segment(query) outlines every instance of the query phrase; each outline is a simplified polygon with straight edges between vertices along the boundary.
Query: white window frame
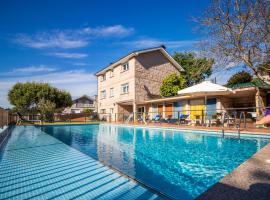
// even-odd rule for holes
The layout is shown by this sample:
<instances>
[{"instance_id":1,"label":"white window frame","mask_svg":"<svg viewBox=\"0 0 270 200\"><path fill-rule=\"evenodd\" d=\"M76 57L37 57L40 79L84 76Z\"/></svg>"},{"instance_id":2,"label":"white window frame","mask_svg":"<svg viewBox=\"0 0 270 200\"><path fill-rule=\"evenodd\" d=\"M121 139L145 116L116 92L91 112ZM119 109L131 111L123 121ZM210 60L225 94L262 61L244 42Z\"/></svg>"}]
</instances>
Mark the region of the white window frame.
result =
<instances>
[{"instance_id":1,"label":"white window frame","mask_svg":"<svg viewBox=\"0 0 270 200\"><path fill-rule=\"evenodd\" d=\"M102 90L100 93L101 97L101 99L105 99L106 97L106 90Z\"/></svg>"},{"instance_id":2,"label":"white window frame","mask_svg":"<svg viewBox=\"0 0 270 200\"><path fill-rule=\"evenodd\" d=\"M110 88L110 97L114 97L114 88Z\"/></svg>"},{"instance_id":3,"label":"white window frame","mask_svg":"<svg viewBox=\"0 0 270 200\"><path fill-rule=\"evenodd\" d=\"M110 72L110 78L114 77L114 69L111 69Z\"/></svg>"},{"instance_id":4,"label":"white window frame","mask_svg":"<svg viewBox=\"0 0 270 200\"><path fill-rule=\"evenodd\" d=\"M121 94L125 94L129 93L129 83L124 83L126 84L122 84L121 87Z\"/></svg>"},{"instance_id":5,"label":"white window frame","mask_svg":"<svg viewBox=\"0 0 270 200\"><path fill-rule=\"evenodd\" d=\"M114 108L110 108L110 114L113 114L114 112Z\"/></svg>"},{"instance_id":6,"label":"white window frame","mask_svg":"<svg viewBox=\"0 0 270 200\"><path fill-rule=\"evenodd\" d=\"M125 63L123 63L122 66L122 71L124 72L129 70L129 63L127 62Z\"/></svg>"},{"instance_id":7,"label":"white window frame","mask_svg":"<svg viewBox=\"0 0 270 200\"><path fill-rule=\"evenodd\" d=\"M106 81L106 74L102 75L101 76L101 82Z\"/></svg>"}]
</instances>

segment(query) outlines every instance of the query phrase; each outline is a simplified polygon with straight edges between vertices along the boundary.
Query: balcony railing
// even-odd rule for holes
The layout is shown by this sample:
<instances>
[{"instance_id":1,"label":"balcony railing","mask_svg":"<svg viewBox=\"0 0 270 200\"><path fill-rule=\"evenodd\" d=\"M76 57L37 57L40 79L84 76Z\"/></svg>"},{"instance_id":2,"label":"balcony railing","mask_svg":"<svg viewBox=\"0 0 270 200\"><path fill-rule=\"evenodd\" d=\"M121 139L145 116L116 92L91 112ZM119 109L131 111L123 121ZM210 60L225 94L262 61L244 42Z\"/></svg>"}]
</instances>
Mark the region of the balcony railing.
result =
<instances>
[{"instance_id":1,"label":"balcony railing","mask_svg":"<svg viewBox=\"0 0 270 200\"><path fill-rule=\"evenodd\" d=\"M78 103L74 105L76 106L74 107L79 108L91 108L95 106L92 104Z\"/></svg>"}]
</instances>

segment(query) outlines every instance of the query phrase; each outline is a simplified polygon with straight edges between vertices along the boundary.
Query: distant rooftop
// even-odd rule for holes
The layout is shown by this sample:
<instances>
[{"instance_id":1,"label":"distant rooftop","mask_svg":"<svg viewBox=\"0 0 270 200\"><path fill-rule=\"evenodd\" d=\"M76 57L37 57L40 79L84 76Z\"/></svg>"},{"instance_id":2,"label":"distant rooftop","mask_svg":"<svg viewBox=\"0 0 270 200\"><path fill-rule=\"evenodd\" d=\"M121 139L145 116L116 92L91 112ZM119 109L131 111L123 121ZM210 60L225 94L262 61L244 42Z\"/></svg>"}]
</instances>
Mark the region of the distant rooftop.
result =
<instances>
[{"instance_id":1,"label":"distant rooftop","mask_svg":"<svg viewBox=\"0 0 270 200\"><path fill-rule=\"evenodd\" d=\"M236 84L232 86L227 86L230 87L232 89L239 89L244 88L255 87L263 89L270 89L270 85L269 85L262 80L261 80L257 78L255 80L254 78L251 82L243 83Z\"/></svg>"}]
</instances>

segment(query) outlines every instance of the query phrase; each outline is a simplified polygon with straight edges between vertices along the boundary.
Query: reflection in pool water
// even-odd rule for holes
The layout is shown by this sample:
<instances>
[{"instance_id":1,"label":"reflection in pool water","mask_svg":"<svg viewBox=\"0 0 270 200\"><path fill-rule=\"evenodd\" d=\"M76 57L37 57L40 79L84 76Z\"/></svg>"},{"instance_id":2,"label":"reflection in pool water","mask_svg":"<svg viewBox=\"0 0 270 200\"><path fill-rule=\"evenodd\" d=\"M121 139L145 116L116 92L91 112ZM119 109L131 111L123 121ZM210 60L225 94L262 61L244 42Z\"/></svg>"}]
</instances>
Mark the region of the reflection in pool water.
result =
<instances>
[{"instance_id":1,"label":"reflection in pool water","mask_svg":"<svg viewBox=\"0 0 270 200\"><path fill-rule=\"evenodd\" d=\"M193 199L234 169L260 149L267 144L268 140L260 138L239 138L230 136L223 138L220 136L207 133L195 133L191 132L141 128L125 127L109 125L67 125L65 126L49 126L41 127L42 130L69 145L90 156L116 168L128 175L131 176L147 185L176 199Z\"/></svg>"}]
</instances>

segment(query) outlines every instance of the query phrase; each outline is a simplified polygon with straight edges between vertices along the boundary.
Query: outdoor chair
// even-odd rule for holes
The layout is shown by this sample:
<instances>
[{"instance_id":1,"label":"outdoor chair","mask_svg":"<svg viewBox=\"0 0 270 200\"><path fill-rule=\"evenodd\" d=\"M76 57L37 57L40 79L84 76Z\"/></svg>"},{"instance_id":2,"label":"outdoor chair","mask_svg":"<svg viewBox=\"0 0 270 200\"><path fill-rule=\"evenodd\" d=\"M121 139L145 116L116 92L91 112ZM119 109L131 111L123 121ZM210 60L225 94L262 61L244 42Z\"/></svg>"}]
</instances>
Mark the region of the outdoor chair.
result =
<instances>
[{"instance_id":1,"label":"outdoor chair","mask_svg":"<svg viewBox=\"0 0 270 200\"><path fill-rule=\"evenodd\" d=\"M194 119L190 121L190 125L196 126L197 125L202 125L202 118L201 120L200 115L195 115L195 119Z\"/></svg>"},{"instance_id":2,"label":"outdoor chair","mask_svg":"<svg viewBox=\"0 0 270 200\"><path fill-rule=\"evenodd\" d=\"M209 127L211 127L213 125L217 125L218 123L217 115L216 114L209 116L208 114L206 117L205 124Z\"/></svg>"},{"instance_id":3,"label":"outdoor chair","mask_svg":"<svg viewBox=\"0 0 270 200\"><path fill-rule=\"evenodd\" d=\"M157 122L161 122L161 114L160 116L159 114L155 116L152 120L152 121L156 123Z\"/></svg>"},{"instance_id":4,"label":"outdoor chair","mask_svg":"<svg viewBox=\"0 0 270 200\"><path fill-rule=\"evenodd\" d=\"M189 115L187 114L180 114L179 119L180 124L188 124L189 120L188 119Z\"/></svg>"}]
</instances>

